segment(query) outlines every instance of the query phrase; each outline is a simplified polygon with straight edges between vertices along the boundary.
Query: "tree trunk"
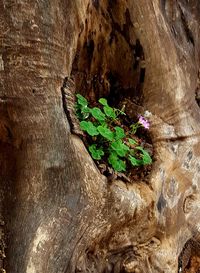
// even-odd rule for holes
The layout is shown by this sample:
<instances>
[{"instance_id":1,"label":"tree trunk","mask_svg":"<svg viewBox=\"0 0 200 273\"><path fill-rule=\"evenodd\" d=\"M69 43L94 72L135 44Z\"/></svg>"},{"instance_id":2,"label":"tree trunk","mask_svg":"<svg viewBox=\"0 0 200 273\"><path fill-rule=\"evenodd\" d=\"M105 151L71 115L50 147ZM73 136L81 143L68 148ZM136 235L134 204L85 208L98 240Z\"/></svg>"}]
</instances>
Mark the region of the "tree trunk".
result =
<instances>
[{"instance_id":1,"label":"tree trunk","mask_svg":"<svg viewBox=\"0 0 200 273\"><path fill-rule=\"evenodd\" d=\"M163 273L190 272L189 266L197 266L188 260L199 261L199 222L200 216L199 201L200 195L199 182L200 168L199 127L200 113L198 104L200 100L199 83L199 66L200 48L199 31L200 5L198 0L189 1L125 0L99 0L6 1L0 0L0 106L1 118L0 122L1 204L0 231L0 267L8 273L27 273L120 272ZM105 176L100 173L80 138L71 132L69 123L63 107L62 86L66 77L74 79L75 88L94 100L103 96L116 97L120 99L139 97L144 109L152 113L150 131L155 153L152 171L148 181L126 183L118 179L109 182Z\"/></svg>"}]
</instances>

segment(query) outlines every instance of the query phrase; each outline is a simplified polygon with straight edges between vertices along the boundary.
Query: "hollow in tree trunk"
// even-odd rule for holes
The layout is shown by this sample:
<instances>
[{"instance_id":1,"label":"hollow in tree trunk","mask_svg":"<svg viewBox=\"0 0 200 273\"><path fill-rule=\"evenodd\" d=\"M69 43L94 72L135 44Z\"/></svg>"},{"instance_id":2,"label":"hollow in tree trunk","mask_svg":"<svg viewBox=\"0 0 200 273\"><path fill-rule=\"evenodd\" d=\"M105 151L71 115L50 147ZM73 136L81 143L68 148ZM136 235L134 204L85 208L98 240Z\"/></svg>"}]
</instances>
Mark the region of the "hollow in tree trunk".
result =
<instances>
[{"instance_id":1,"label":"hollow in tree trunk","mask_svg":"<svg viewBox=\"0 0 200 273\"><path fill-rule=\"evenodd\" d=\"M1 187L0 256L2 272L5 268L7 273L17 273L130 272L152 273L199 272L199 196L200 148L199 144L200 120L199 64L200 50L199 29L200 5L198 0L189 1L123 0L98 0L6 1L0 0L0 109L1 113L0 128L0 139ZM154 158L153 167L147 181L133 181L126 183L119 178L109 181L98 169L86 149L80 137L72 132L70 123L64 109L64 103L61 91L65 77L73 81L75 92L79 91L93 101L101 97L108 97L111 102L127 100L131 102L130 110L138 111L147 110L152 113L150 132L154 150ZM137 98L138 105L132 102Z\"/></svg>"}]
</instances>

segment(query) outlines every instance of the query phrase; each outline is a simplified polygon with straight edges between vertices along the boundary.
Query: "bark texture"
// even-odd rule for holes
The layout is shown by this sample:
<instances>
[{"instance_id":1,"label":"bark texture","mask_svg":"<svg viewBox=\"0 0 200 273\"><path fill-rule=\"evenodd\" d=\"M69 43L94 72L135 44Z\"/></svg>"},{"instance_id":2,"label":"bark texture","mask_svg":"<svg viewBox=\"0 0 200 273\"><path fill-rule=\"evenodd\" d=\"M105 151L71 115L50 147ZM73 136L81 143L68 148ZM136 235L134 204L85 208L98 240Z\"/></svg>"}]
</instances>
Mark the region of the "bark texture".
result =
<instances>
[{"instance_id":1,"label":"bark texture","mask_svg":"<svg viewBox=\"0 0 200 273\"><path fill-rule=\"evenodd\" d=\"M151 0L126 0L119 1L99 0L6 1L0 0L0 162L1 166L0 187L1 204L0 233L0 253L1 267L8 273L37 273L110 272L161 273L194 272L187 268L199 259L199 243L200 157L199 69L200 46L199 31L200 5L198 0L189 1ZM114 96L122 100L128 97L131 101L136 95L143 104L144 109L151 112L151 135L155 150L155 162L148 183L143 182L126 184L118 179L109 184L107 180L98 170L79 137L71 133L69 124L64 111L61 90L65 76L75 78L76 89L94 100L102 96ZM195 248L191 249L191 239Z\"/></svg>"}]
</instances>

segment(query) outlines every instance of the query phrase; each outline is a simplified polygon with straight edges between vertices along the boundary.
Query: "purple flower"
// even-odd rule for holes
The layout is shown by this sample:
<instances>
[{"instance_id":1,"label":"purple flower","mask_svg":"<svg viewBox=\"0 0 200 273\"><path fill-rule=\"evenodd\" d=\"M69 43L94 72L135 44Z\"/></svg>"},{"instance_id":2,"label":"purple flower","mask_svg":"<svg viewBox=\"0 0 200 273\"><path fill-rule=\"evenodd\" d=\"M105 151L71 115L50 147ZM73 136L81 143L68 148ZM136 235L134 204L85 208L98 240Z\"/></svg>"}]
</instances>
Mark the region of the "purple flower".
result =
<instances>
[{"instance_id":1,"label":"purple flower","mask_svg":"<svg viewBox=\"0 0 200 273\"><path fill-rule=\"evenodd\" d=\"M150 124L149 124L148 120L147 120L141 115L139 115L139 119L138 123L140 123L144 128L149 129Z\"/></svg>"}]
</instances>

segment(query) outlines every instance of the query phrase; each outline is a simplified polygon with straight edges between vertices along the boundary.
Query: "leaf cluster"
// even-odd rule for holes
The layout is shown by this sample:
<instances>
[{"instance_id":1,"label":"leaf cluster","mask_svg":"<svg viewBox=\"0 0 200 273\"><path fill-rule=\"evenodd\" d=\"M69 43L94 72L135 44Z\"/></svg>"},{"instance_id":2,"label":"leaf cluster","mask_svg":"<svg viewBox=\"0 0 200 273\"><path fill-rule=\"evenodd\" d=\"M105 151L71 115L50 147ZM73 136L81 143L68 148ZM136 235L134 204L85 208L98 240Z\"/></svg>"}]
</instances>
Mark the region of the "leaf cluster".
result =
<instances>
[{"instance_id":1,"label":"leaf cluster","mask_svg":"<svg viewBox=\"0 0 200 273\"><path fill-rule=\"evenodd\" d=\"M142 147L138 143L130 134L130 132L125 132L122 126L117 126L115 125L119 115L125 115L125 113L121 110L113 108L109 106L107 100L104 98L99 99L99 103L100 107L95 107L91 108L86 98L79 94L75 95L77 96L76 112L80 122L80 128L85 132L86 132L89 145L88 144L88 149L91 155L94 160L102 160L106 161L116 171L125 172L128 164L129 164L135 167L153 163L151 157L147 151Z\"/></svg>"}]
</instances>

